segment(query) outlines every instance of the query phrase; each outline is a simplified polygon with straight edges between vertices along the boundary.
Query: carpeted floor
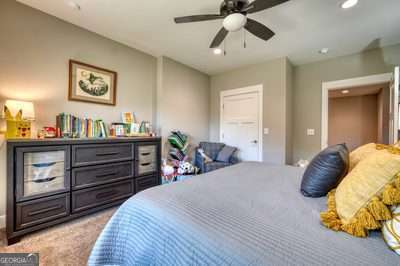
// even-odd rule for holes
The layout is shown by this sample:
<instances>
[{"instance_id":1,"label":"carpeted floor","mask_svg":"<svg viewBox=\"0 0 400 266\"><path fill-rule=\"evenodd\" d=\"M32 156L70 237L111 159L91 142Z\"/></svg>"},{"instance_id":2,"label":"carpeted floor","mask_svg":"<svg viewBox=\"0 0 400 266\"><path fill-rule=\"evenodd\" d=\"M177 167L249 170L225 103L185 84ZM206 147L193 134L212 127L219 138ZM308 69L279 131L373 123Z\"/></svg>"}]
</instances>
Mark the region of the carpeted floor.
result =
<instances>
[{"instance_id":1,"label":"carpeted floor","mask_svg":"<svg viewBox=\"0 0 400 266\"><path fill-rule=\"evenodd\" d=\"M98 236L101 232L107 222L116 210L115 208L102 212L81 218L75 221L60 225L26 236L17 244L10 246L5 246L5 234L4 230L0 230L0 253L13 253L17 252L26 253L39 252L40 265L52 265L50 266L66 265L77 266L86 265L88 257L93 246Z\"/></svg>"}]
</instances>

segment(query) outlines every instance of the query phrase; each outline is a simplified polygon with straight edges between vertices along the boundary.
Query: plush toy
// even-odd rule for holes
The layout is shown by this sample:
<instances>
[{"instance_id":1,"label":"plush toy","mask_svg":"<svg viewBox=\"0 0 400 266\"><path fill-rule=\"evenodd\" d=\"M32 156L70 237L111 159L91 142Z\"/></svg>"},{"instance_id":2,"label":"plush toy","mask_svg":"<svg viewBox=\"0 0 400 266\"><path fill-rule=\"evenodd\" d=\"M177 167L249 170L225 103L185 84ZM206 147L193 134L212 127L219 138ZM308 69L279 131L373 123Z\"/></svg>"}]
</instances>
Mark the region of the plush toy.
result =
<instances>
[{"instance_id":1,"label":"plush toy","mask_svg":"<svg viewBox=\"0 0 400 266\"><path fill-rule=\"evenodd\" d=\"M162 171L162 182L163 184L168 183L175 181L175 180L177 173L176 168L173 166L167 164L166 160L163 160Z\"/></svg>"},{"instance_id":2,"label":"plush toy","mask_svg":"<svg viewBox=\"0 0 400 266\"><path fill-rule=\"evenodd\" d=\"M195 174L196 170L194 166L191 163L187 162L181 162L179 167L178 170L178 174L182 175L189 174Z\"/></svg>"},{"instance_id":3,"label":"plush toy","mask_svg":"<svg viewBox=\"0 0 400 266\"><path fill-rule=\"evenodd\" d=\"M31 122L22 119L22 110L18 111L18 112L14 118L9 110L5 105L4 110L5 116L7 123L7 130L6 137L9 138L30 138L31 136Z\"/></svg>"},{"instance_id":4,"label":"plush toy","mask_svg":"<svg viewBox=\"0 0 400 266\"><path fill-rule=\"evenodd\" d=\"M213 162L213 160L205 153L203 149L199 148L198 151L201 156L203 159L205 163Z\"/></svg>"},{"instance_id":5,"label":"plush toy","mask_svg":"<svg viewBox=\"0 0 400 266\"><path fill-rule=\"evenodd\" d=\"M174 167L169 165L164 165L162 171L163 169L163 175L166 176L170 176L174 174L175 172L175 171Z\"/></svg>"}]
</instances>

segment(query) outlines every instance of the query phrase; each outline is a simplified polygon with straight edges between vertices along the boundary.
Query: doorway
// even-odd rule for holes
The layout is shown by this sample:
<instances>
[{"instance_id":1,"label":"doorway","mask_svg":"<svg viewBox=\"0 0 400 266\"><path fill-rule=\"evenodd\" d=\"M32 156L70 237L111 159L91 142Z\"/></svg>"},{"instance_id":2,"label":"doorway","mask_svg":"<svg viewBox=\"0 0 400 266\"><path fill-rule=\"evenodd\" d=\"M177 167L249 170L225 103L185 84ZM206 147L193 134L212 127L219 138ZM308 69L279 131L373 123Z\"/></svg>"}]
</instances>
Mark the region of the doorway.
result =
<instances>
[{"instance_id":1,"label":"doorway","mask_svg":"<svg viewBox=\"0 0 400 266\"><path fill-rule=\"evenodd\" d=\"M323 83L321 145L323 149L330 145L341 143L346 143L351 151L364 144L374 142L390 144L393 138L391 127L393 120L391 106L392 98L391 85L393 74L389 73L346 80L336 81Z\"/></svg>"},{"instance_id":2,"label":"doorway","mask_svg":"<svg viewBox=\"0 0 400 266\"><path fill-rule=\"evenodd\" d=\"M389 83L380 84L335 90L329 92L328 123L328 146L340 143L345 143L351 152L358 147L370 143L376 143L389 144L390 112L390 94Z\"/></svg>"},{"instance_id":3,"label":"doorway","mask_svg":"<svg viewBox=\"0 0 400 266\"><path fill-rule=\"evenodd\" d=\"M263 95L263 86L261 85L244 88L222 91L220 97L221 108L220 117L220 141L226 144L238 148L238 157L243 161L262 161L262 125Z\"/></svg>"}]
</instances>

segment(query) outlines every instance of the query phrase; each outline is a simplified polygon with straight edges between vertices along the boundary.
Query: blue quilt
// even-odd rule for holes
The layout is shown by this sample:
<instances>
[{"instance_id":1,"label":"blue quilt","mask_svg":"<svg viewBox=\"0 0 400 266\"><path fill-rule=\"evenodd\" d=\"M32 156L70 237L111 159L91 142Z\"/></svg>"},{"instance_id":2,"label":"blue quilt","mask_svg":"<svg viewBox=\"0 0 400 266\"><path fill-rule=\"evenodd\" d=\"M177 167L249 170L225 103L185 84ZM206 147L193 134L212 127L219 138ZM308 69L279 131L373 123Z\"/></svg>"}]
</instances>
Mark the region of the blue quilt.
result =
<instances>
[{"instance_id":1,"label":"blue quilt","mask_svg":"<svg viewBox=\"0 0 400 266\"><path fill-rule=\"evenodd\" d=\"M400 258L386 246L379 233L374 233L367 239L361 239L326 229L319 223L319 212L325 209L325 198L319 199L304 198L299 191L303 169L285 166L273 166L260 163L243 163L238 165L175 183L147 190L134 196L122 205L106 226L95 244L88 262L89 265L314 265L400 265Z\"/></svg>"}]
</instances>

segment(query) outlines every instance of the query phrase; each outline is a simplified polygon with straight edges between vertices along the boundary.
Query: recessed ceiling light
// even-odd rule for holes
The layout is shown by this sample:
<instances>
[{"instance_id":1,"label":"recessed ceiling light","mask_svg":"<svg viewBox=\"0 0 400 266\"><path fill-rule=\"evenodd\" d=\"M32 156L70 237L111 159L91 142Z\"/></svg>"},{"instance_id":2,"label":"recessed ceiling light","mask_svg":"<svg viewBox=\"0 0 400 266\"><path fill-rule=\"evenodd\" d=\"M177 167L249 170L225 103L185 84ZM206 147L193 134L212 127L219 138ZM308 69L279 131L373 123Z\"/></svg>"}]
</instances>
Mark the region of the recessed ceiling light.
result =
<instances>
[{"instance_id":1,"label":"recessed ceiling light","mask_svg":"<svg viewBox=\"0 0 400 266\"><path fill-rule=\"evenodd\" d=\"M348 90L342 90L342 94L349 94L351 92Z\"/></svg>"},{"instance_id":2,"label":"recessed ceiling light","mask_svg":"<svg viewBox=\"0 0 400 266\"><path fill-rule=\"evenodd\" d=\"M70 7L78 11L82 10L81 9L81 6L77 3L72 1L69 1L68 4Z\"/></svg>"},{"instance_id":3,"label":"recessed ceiling light","mask_svg":"<svg viewBox=\"0 0 400 266\"><path fill-rule=\"evenodd\" d=\"M327 54L329 52L329 48L321 48L323 49L319 50L319 53L322 54Z\"/></svg>"},{"instance_id":4,"label":"recessed ceiling light","mask_svg":"<svg viewBox=\"0 0 400 266\"><path fill-rule=\"evenodd\" d=\"M216 55L221 55L223 51L222 50L221 48L217 48L213 50L213 53Z\"/></svg>"},{"instance_id":5,"label":"recessed ceiling light","mask_svg":"<svg viewBox=\"0 0 400 266\"><path fill-rule=\"evenodd\" d=\"M344 9L347 9L355 6L356 4L357 6L358 0L346 0L346 1L342 3L341 7Z\"/></svg>"}]
</instances>

